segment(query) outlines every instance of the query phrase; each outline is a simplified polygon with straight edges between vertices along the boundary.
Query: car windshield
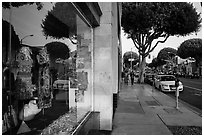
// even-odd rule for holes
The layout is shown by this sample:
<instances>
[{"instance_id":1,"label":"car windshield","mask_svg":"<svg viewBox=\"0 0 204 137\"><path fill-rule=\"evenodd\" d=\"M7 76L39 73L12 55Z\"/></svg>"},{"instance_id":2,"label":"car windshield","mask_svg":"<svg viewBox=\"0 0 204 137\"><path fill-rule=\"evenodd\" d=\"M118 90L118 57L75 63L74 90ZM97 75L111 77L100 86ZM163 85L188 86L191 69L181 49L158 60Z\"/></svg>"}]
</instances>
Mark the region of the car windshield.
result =
<instances>
[{"instance_id":1,"label":"car windshield","mask_svg":"<svg viewBox=\"0 0 204 137\"><path fill-rule=\"evenodd\" d=\"M175 77L171 76L162 76L161 79L161 81L175 81Z\"/></svg>"}]
</instances>

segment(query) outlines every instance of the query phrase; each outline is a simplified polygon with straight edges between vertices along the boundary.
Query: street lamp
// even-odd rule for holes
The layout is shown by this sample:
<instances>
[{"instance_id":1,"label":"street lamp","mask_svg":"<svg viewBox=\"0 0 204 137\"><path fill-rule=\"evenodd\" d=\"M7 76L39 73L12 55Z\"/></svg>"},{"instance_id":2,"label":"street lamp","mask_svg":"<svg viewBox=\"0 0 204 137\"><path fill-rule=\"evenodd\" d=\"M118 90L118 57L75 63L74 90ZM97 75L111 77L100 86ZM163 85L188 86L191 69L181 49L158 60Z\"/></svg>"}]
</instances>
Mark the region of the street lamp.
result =
<instances>
[{"instance_id":1,"label":"street lamp","mask_svg":"<svg viewBox=\"0 0 204 137\"><path fill-rule=\"evenodd\" d=\"M22 44L23 39L25 39L25 38L34 36L32 33L31 35L27 35L25 36L20 40L20 44Z\"/></svg>"}]
</instances>

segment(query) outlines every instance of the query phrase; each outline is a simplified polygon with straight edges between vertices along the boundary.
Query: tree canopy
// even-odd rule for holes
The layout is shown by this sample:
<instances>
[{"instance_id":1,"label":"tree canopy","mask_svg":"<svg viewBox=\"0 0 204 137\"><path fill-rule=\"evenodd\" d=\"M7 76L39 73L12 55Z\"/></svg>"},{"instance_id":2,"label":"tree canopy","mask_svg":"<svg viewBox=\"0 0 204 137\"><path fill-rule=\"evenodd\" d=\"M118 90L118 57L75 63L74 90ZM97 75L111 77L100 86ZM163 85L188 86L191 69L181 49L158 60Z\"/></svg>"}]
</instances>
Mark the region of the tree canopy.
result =
<instances>
[{"instance_id":1,"label":"tree canopy","mask_svg":"<svg viewBox=\"0 0 204 137\"><path fill-rule=\"evenodd\" d=\"M44 46L47 47L47 50L51 57L56 59L58 58L65 59L69 58L70 50L67 45L61 42L52 42L48 43Z\"/></svg>"},{"instance_id":2,"label":"tree canopy","mask_svg":"<svg viewBox=\"0 0 204 137\"><path fill-rule=\"evenodd\" d=\"M47 47L47 50L50 56L51 65L52 67L56 67L56 59L61 58L61 59L65 59L69 58L70 54L70 50L67 45L61 42L52 42L48 43L44 46Z\"/></svg>"},{"instance_id":3,"label":"tree canopy","mask_svg":"<svg viewBox=\"0 0 204 137\"><path fill-rule=\"evenodd\" d=\"M198 31L201 25L201 19L200 14L197 13L196 10L191 3L183 2L124 2L122 5L122 17L121 24L125 33L126 33L128 38L131 38L134 44L142 58L142 61L140 67L140 82L143 82L143 76L145 64L145 59L149 54L149 53L153 51L159 43L163 43L171 36L185 36Z\"/></svg>"},{"instance_id":4,"label":"tree canopy","mask_svg":"<svg viewBox=\"0 0 204 137\"><path fill-rule=\"evenodd\" d=\"M196 38L192 39L190 39L185 41L182 43L181 44L178 49L178 53L177 51L178 56L184 59L189 58L187 57L192 57L196 59L197 63L198 62L202 59L202 39Z\"/></svg>"},{"instance_id":5,"label":"tree canopy","mask_svg":"<svg viewBox=\"0 0 204 137\"><path fill-rule=\"evenodd\" d=\"M134 59L132 62L132 64L133 66L137 64L139 62L138 58L139 60L139 57L137 53L131 51L127 51L129 52L124 53L123 58L123 63L124 63L126 67L130 68L131 64L131 60L130 62L129 59Z\"/></svg>"},{"instance_id":6,"label":"tree canopy","mask_svg":"<svg viewBox=\"0 0 204 137\"><path fill-rule=\"evenodd\" d=\"M45 18L42 22L41 26L42 28L43 33L47 38L48 36L57 39L64 38L68 38L74 34L76 33L76 14L74 14L74 10L72 8L69 3L65 3L59 2L55 4L55 5L51 11L48 11L48 13Z\"/></svg>"},{"instance_id":7,"label":"tree canopy","mask_svg":"<svg viewBox=\"0 0 204 137\"><path fill-rule=\"evenodd\" d=\"M161 50L160 51L158 54L157 59L162 60L168 60L172 59L172 57L176 56L177 52L177 50L169 47L165 48L164 48Z\"/></svg>"},{"instance_id":8,"label":"tree canopy","mask_svg":"<svg viewBox=\"0 0 204 137\"><path fill-rule=\"evenodd\" d=\"M154 58L151 63L148 64L148 67L152 67L150 68L154 67L155 67L155 68L163 65L166 64L166 61L162 60L163 59Z\"/></svg>"},{"instance_id":9,"label":"tree canopy","mask_svg":"<svg viewBox=\"0 0 204 137\"><path fill-rule=\"evenodd\" d=\"M163 41L160 41L153 46L152 41L161 37L165 38L176 35L181 36L185 36L190 34L193 32L197 32L200 28L201 19L200 14L198 14L192 4L184 2L142 2L140 3L132 2L123 3L122 25L124 32L129 36L127 37L132 39L139 51L141 55L148 56L149 52L153 51L155 47L159 43Z\"/></svg>"}]
</instances>

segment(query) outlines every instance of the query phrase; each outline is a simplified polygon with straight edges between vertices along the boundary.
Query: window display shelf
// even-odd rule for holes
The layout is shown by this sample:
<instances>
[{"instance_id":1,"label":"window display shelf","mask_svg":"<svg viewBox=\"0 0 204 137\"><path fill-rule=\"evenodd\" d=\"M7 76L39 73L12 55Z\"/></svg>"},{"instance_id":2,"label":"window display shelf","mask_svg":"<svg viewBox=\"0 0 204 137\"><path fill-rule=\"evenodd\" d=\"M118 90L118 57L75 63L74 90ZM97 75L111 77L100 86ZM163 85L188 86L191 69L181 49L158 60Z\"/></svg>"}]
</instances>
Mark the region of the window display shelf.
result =
<instances>
[{"instance_id":1,"label":"window display shelf","mask_svg":"<svg viewBox=\"0 0 204 137\"><path fill-rule=\"evenodd\" d=\"M42 131L41 135L58 135L63 134L67 135L72 133L75 128L78 124L78 122L76 120L76 108L75 108L71 110L67 113L61 116L56 120L52 123L46 128Z\"/></svg>"}]
</instances>

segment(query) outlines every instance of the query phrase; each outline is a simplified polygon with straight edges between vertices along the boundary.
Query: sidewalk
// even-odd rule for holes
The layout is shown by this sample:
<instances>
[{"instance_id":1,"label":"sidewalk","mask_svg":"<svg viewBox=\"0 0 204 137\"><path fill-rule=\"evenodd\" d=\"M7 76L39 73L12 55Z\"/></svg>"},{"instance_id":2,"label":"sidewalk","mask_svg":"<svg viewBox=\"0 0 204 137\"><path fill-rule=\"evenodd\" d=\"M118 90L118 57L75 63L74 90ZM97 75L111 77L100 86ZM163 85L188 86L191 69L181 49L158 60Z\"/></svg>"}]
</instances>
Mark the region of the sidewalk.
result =
<instances>
[{"instance_id":1,"label":"sidewalk","mask_svg":"<svg viewBox=\"0 0 204 137\"><path fill-rule=\"evenodd\" d=\"M174 99L157 90L153 88L149 85L143 84L136 84L132 86L130 85L122 85L122 88L119 94L118 106L116 110L113 122L113 126L112 135L172 135L171 131L166 126L198 126L202 127L202 118L187 107L179 102L179 110L175 109L176 104Z\"/></svg>"}]
</instances>

